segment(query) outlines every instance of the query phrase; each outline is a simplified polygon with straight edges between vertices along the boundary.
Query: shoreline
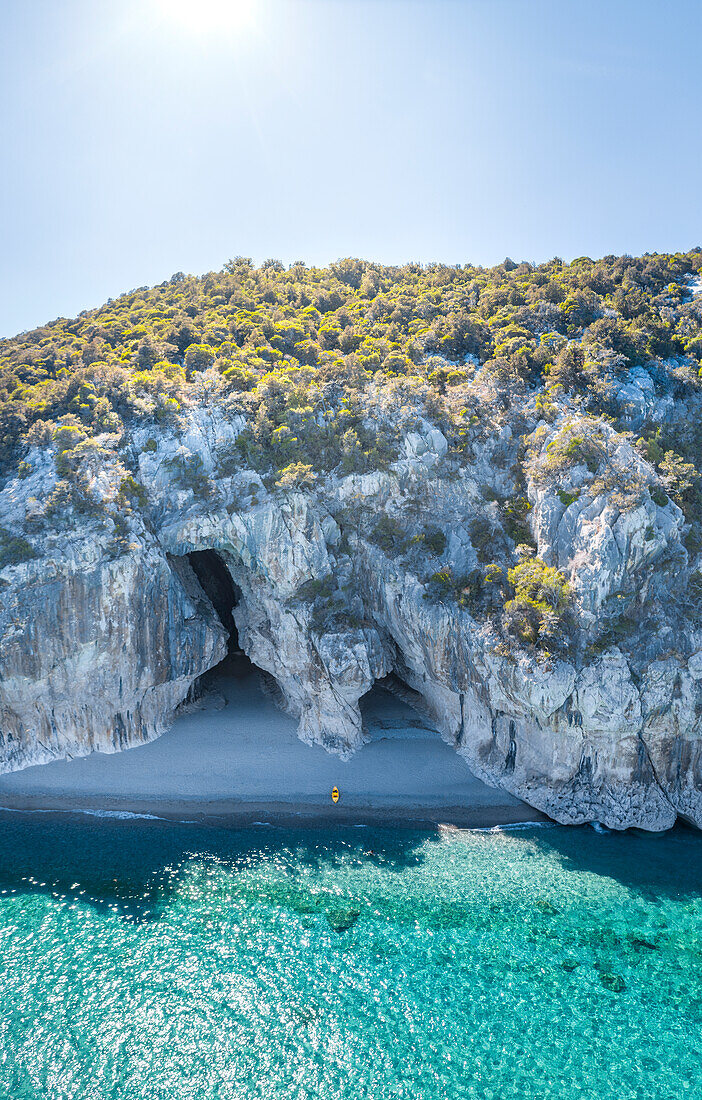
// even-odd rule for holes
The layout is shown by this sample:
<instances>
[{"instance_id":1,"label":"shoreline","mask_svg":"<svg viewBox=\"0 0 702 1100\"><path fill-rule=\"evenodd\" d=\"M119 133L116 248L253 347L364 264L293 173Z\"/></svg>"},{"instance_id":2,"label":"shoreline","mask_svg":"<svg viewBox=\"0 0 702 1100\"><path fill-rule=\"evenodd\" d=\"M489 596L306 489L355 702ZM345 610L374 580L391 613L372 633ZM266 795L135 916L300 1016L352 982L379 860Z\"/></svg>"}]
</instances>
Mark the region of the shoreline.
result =
<instances>
[{"instance_id":1,"label":"shoreline","mask_svg":"<svg viewBox=\"0 0 702 1100\"><path fill-rule=\"evenodd\" d=\"M101 820L158 821L185 824L242 827L258 824L285 827L324 828L337 826L380 826L398 828L432 828L443 825L469 829L487 829L522 825L555 824L550 818L527 805L460 806L342 805L315 803L236 802L232 800L189 800L68 798L5 795L0 802L0 814L23 814L72 815Z\"/></svg>"},{"instance_id":2,"label":"shoreline","mask_svg":"<svg viewBox=\"0 0 702 1100\"><path fill-rule=\"evenodd\" d=\"M445 825L467 828L487 828L549 820L545 816L502 789L486 785L472 774L465 762L413 708L378 684L365 699L363 713L368 743L347 762L298 740L296 722L261 691L258 673L242 659L215 678L200 702L177 715L170 729L153 741L112 754L99 753L36 765L0 776L0 812L83 814L90 817L135 817L237 826L261 822L293 826L380 825L415 828ZM335 804L330 795L336 786L342 796Z\"/></svg>"}]
</instances>

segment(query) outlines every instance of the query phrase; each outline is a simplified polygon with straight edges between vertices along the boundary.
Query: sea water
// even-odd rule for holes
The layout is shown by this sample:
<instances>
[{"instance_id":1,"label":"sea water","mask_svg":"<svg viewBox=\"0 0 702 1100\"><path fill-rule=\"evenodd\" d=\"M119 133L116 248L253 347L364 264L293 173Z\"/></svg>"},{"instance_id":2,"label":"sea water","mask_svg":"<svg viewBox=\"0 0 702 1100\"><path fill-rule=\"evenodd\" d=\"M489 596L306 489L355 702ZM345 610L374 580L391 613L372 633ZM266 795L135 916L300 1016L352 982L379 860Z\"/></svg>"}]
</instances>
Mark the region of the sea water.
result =
<instances>
[{"instance_id":1,"label":"sea water","mask_svg":"<svg viewBox=\"0 0 702 1100\"><path fill-rule=\"evenodd\" d=\"M15 1100L202 1100L304 1098L441 1100L550 1097L613 1100L702 1097L702 836L683 828L661 837L553 827L490 831L353 828L293 830L261 825L239 830L163 822L2 814L0 829L0 1097Z\"/></svg>"}]
</instances>

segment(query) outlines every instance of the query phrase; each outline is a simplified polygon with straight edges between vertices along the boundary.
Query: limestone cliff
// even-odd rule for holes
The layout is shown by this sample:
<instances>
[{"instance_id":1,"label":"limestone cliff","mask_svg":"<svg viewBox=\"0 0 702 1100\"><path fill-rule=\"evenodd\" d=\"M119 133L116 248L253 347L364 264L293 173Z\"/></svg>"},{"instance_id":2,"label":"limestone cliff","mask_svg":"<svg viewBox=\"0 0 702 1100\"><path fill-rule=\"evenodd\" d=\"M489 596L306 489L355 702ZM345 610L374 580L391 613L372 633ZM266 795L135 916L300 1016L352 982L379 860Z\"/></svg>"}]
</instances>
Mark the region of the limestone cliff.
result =
<instances>
[{"instance_id":1,"label":"limestone cliff","mask_svg":"<svg viewBox=\"0 0 702 1100\"><path fill-rule=\"evenodd\" d=\"M577 614L570 645L543 650L507 638L487 605L472 600L469 580L458 600L446 577L468 577L484 557L506 565L517 540L504 535L499 501L515 491L513 467L519 440L508 428L484 441L468 464L451 463L442 431L423 421L406 433L402 455L384 472L323 477L304 489L273 487L245 465L224 473L222 459L243 427L243 419L205 401L188 409L176 427L133 426L118 458L89 454L83 468L90 492L103 510L54 512L50 521L36 518L56 481L51 448L35 446L21 475L9 478L0 492L0 525L29 535L34 556L0 570L0 769L9 770L56 757L122 749L160 735L197 678L225 655L227 633L187 560L191 551L214 550L221 556L237 589L236 623L240 645L253 661L276 679L284 705L299 718L300 738L346 756L364 745L359 698L391 670L419 696L443 735L478 776L517 795L562 822L600 821L612 827L668 828L679 815L702 827L702 633L685 612L679 583L689 572L684 517L675 503L656 494L652 468L629 447L602 434L603 461L569 468L568 493L554 485L549 466L563 423L544 421L533 435L524 498L530 502L531 555L569 580ZM135 484L140 496L122 521L111 506ZM196 455L198 483L188 485L181 471ZM621 624L635 604L644 612L626 632ZM616 492L606 479L614 471L619 474Z\"/></svg>"}]
</instances>

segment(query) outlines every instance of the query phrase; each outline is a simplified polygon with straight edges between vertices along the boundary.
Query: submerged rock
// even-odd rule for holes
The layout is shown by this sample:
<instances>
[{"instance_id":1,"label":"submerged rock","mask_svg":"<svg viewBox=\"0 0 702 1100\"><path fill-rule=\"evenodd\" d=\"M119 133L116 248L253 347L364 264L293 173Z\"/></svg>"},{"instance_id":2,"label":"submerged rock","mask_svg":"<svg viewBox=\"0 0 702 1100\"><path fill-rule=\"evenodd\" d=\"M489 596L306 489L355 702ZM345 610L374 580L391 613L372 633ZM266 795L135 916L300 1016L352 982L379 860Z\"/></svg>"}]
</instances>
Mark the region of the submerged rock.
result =
<instances>
[{"instance_id":1,"label":"submerged rock","mask_svg":"<svg viewBox=\"0 0 702 1100\"><path fill-rule=\"evenodd\" d=\"M599 971L599 978L602 985L611 992L618 993L624 992L627 988L624 979L619 975L606 971Z\"/></svg>"},{"instance_id":2,"label":"submerged rock","mask_svg":"<svg viewBox=\"0 0 702 1100\"><path fill-rule=\"evenodd\" d=\"M335 931L340 933L348 930L355 925L360 915L360 909L355 906L342 906L329 908L325 912L326 919L330 927Z\"/></svg>"},{"instance_id":3,"label":"submerged rock","mask_svg":"<svg viewBox=\"0 0 702 1100\"><path fill-rule=\"evenodd\" d=\"M655 951L659 950L658 944L648 939L635 935L629 936L629 941L632 947L637 950L648 950Z\"/></svg>"},{"instance_id":4,"label":"submerged rock","mask_svg":"<svg viewBox=\"0 0 702 1100\"><path fill-rule=\"evenodd\" d=\"M538 898L535 903L535 905L544 915L556 915L561 911L551 903L548 899Z\"/></svg>"}]
</instances>

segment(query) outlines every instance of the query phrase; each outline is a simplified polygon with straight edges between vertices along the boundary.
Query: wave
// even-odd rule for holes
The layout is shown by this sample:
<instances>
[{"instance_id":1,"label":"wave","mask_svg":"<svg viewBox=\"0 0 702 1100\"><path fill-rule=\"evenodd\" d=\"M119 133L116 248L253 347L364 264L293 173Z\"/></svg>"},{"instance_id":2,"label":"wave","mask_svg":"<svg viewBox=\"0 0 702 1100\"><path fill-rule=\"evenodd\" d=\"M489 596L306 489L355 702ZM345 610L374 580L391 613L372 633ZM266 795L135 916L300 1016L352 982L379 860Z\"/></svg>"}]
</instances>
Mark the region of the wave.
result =
<instances>
[{"instance_id":1,"label":"wave","mask_svg":"<svg viewBox=\"0 0 702 1100\"><path fill-rule=\"evenodd\" d=\"M101 809L71 808L62 807L56 808L17 808L0 805L0 812L4 812L16 814L55 814L59 813L80 814L102 818L107 818L127 820L137 819L160 820L164 821L169 819L152 814L129 811Z\"/></svg>"}]
</instances>

